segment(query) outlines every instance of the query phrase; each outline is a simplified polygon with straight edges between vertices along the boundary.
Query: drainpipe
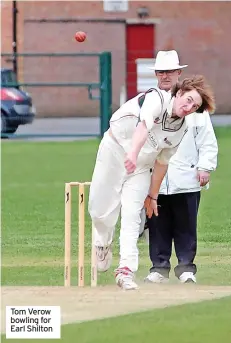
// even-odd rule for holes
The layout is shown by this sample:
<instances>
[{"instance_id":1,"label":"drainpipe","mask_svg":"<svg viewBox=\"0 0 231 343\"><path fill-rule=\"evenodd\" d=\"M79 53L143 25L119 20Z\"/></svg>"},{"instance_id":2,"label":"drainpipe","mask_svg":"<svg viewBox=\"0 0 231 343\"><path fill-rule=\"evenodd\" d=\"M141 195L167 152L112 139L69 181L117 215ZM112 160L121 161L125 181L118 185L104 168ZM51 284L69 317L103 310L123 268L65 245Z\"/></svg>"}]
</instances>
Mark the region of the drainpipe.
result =
<instances>
[{"instance_id":1,"label":"drainpipe","mask_svg":"<svg viewBox=\"0 0 231 343\"><path fill-rule=\"evenodd\" d=\"M17 5L17 1L12 1L12 6L13 4L12 11L12 31L13 29L12 35L13 41L12 39L13 57L13 69L16 75L17 78L18 76L18 59L16 53L17 55L17 16L18 12Z\"/></svg>"}]
</instances>

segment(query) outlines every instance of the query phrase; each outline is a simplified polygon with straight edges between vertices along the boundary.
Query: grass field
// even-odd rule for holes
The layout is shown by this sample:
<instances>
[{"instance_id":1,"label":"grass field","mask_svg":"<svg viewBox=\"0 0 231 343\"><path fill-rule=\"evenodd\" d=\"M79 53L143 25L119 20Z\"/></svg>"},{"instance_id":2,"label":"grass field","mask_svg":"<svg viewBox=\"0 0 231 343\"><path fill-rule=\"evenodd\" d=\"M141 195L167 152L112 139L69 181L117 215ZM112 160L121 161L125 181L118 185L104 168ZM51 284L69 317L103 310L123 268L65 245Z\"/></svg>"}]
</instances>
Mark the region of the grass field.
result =
<instances>
[{"instance_id":1,"label":"grass field","mask_svg":"<svg viewBox=\"0 0 231 343\"><path fill-rule=\"evenodd\" d=\"M83 142L21 142L11 141L2 143L2 285L15 286L59 286L63 285L64 233L64 183L70 181L90 181L98 144L97 139ZM110 338L107 342L116 342L120 339L126 339L126 343L131 342L140 342L144 334L150 338L145 342L151 342L151 337L156 342L216 342L220 341L228 343L228 333L230 336L230 312L231 298L197 305L188 305L111 319L105 321L63 326L63 342L76 342L69 337L78 336L78 341L84 342L106 342L106 333L110 331ZM217 171L212 175L211 187L209 191L203 192L199 215L198 234L199 247L196 262L198 266L197 280L199 284L208 285L231 285L231 217L230 208L231 200L230 163L231 128L221 128L216 130L219 146L219 162ZM77 236L77 211L73 214L72 267L72 284L76 286L77 260L76 254ZM140 268L137 277L141 279L147 274L150 265L147 253L147 246L144 241L140 241ZM99 284L114 284L113 271L118 262L118 238L114 246L115 259L111 271L99 276ZM86 278L89 283L90 257L90 221L87 217L86 226ZM190 335L189 339L181 340L179 335L183 326L185 331L184 335ZM97 332L96 337L91 337L91 331ZM77 202L77 191L72 201ZM177 283L173 275L170 282ZM217 325L211 325L213 319ZM173 256L173 266L176 261ZM120 328L116 333L116 327ZM171 340L167 340L170 334Z\"/></svg>"},{"instance_id":2,"label":"grass field","mask_svg":"<svg viewBox=\"0 0 231 343\"><path fill-rule=\"evenodd\" d=\"M230 309L231 305L231 296L218 300L202 302L198 304L185 305L158 310L151 311L97 321L88 322L80 324L71 324L63 326L62 331L62 337L61 342L66 343L78 342L85 343L114 343L122 341L128 343L140 342L171 343L230 343L231 329L230 323L231 319ZM7 340L3 337L2 342L22 343L22 340ZM58 342L58 340L42 340L42 342L48 343L53 341ZM38 342L41 340L26 340L27 343Z\"/></svg>"}]
</instances>

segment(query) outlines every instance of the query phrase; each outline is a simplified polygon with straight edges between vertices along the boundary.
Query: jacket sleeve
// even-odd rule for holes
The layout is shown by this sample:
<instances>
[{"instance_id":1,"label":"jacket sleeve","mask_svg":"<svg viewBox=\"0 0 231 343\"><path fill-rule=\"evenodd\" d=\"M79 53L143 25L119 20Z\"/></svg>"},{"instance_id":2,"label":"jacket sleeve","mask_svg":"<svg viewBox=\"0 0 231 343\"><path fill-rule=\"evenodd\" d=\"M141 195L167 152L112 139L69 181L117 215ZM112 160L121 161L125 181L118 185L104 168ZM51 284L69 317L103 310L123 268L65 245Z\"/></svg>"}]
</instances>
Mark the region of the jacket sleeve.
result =
<instances>
[{"instance_id":1,"label":"jacket sleeve","mask_svg":"<svg viewBox=\"0 0 231 343\"><path fill-rule=\"evenodd\" d=\"M197 167L198 170L214 171L216 169L217 165L218 146L217 141L211 121L210 116L208 112L206 112L203 114L205 117L205 125L196 128L197 132L195 140L199 156Z\"/></svg>"}]
</instances>

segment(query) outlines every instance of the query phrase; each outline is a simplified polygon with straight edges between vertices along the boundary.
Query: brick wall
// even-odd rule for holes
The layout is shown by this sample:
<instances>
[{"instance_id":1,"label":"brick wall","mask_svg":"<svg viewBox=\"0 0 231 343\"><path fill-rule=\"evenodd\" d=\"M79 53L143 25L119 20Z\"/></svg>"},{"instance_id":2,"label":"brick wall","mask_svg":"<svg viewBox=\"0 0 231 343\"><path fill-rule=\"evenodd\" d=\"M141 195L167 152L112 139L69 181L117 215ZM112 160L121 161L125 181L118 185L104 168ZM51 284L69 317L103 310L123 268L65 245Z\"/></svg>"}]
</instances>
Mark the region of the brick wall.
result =
<instances>
[{"instance_id":1,"label":"brick wall","mask_svg":"<svg viewBox=\"0 0 231 343\"><path fill-rule=\"evenodd\" d=\"M1 49L5 51L3 52L11 52L12 46L12 6L11 1L1 1L1 5L0 3L1 9L1 22L2 36Z\"/></svg>"},{"instance_id":2,"label":"brick wall","mask_svg":"<svg viewBox=\"0 0 231 343\"><path fill-rule=\"evenodd\" d=\"M26 51L32 52L67 52L74 53L83 52L87 53L94 52L98 53L107 50L112 52L113 65L112 70L112 77L114 90L113 95L114 109L118 103L120 85L124 83L125 69L125 28L123 24L117 23L81 23L80 28L88 33L88 38L86 42L77 44L73 37L77 27L76 23L67 23L63 24L57 23L25 23L25 44ZM41 82L99 82L99 58L88 56L90 57L30 58L24 58L24 78L26 82L36 81ZM99 114L99 101L88 99L88 88L76 88L70 87L61 89L56 87L43 89L33 88L28 89L32 95L39 113L45 114L47 116L62 116L64 112L68 116L82 115L83 116L94 116ZM42 38L37 40L33 38L39 33ZM119 49L115 42L121 42ZM100 93L94 90L95 95Z\"/></svg>"},{"instance_id":3,"label":"brick wall","mask_svg":"<svg viewBox=\"0 0 231 343\"><path fill-rule=\"evenodd\" d=\"M5 53L12 53L12 35L13 37L12 28L12 0L2 0L1 3L1 28L2 32L1 37L1 51ZM24 13L24 6L23 2L18 1L17 5L19 10L18 19L18 52L23 51L24 35L24 27L23 23ZM22 80L23 76L23 59L19 59L19 76ZM4 57L1 60L1 67L12 67L12 63L7 61Z\"/></svg>"},{"instance_id":4,"label":"brick wall","mask_svg":"<svg viewBox=\"0 0 231 343\"><path fill-rule=\"evenodd\" d=\"M52 2L45 1L37 2L19 2L20 51L29 52L99 52L105 50L112 51L113 69L113 99L114 109L118 107L120 87L126 83L126 44L125 39L126 23L121 21L115 22L115 19L137 19L136 11L139 6L145 6L149 8L151 18L160 19L160 23L156 25L155 34L156 50L174 48L179 52L182 62L190 65L183 74L202 73L209 79L215 90L218 113L231 113L230 91L231 77L231 50L230 40L231 24L230 18L231 8L231 2L200 2L196 1L166 2L150 2L138 1L130 2L128 13L103 13L103 2L79 1ZM53 58L45 60L24 58L22 66L24 80L37 81L47 80L60 82L64 80L76 81L89 80L97 82L97 62L92 59L61 59L56 62ZM63 115L98 115L98 102L88 100L87 91L83 89L62 89L58 88L48 89L40 89L30 88L40 115L58 116ZM11 51L11 17L10 2L2 2L3 32L2 51ZM39 23L32 20L45 19L59 19L57 18L72 19L113 19L112 23L94 22L67 22ZM87 32L88 40L82 44L78 44L72 39L76 30L83 30Z\"/></svg>"}]
</instances>

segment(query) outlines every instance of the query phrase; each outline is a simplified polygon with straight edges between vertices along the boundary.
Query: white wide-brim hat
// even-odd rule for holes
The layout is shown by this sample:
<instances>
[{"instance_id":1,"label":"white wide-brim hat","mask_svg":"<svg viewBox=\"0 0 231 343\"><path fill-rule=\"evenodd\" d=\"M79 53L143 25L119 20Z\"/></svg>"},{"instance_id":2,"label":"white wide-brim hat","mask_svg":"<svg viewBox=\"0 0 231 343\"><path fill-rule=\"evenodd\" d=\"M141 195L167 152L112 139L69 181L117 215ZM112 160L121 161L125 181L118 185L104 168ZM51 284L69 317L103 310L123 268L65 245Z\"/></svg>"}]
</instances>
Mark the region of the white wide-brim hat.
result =
<instances>
[{"instance_id":1,"label":"white wide-brim hat","mask_svg":"<svg viewBox=\"0 0 231 343\"><path fill-rule=\"evenodd\" d=\"M180 65L179 62L179 58L177 52L174 50L170 50L172 51L159 51L156 57L155 63L154 67L149 67L149 69L157 71L174 70L181 69L186 67L189 65Z\"/></svg>"}]
</instances>

